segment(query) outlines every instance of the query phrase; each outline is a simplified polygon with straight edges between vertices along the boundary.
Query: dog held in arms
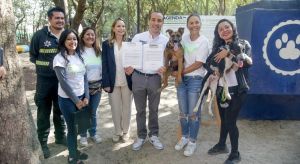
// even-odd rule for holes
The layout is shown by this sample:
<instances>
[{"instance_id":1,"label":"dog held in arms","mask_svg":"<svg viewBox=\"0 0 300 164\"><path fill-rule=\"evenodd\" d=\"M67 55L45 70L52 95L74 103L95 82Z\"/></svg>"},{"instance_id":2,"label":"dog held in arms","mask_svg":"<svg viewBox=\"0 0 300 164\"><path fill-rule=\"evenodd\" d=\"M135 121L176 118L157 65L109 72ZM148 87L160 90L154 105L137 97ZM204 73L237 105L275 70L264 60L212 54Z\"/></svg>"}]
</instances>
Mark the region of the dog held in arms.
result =
<instances>
[{"instance_id":1,"label":"dog held in arms","mask_svg":"<svg viewBox=\"0 0 300 164\"><path fill-rule=\"evenodd\" d=\"M169 33L169 35L170 37L168 42L164 51L164 65L166 68L166 70L164 74L163 75L162 86L159 90L161 91L168 86L168 77L173 73L171 72L177 71L177 75L175 78L175 85L178 86L178 85L182 80L182 75L184 58L183 55L184 51L182 46L180 42L181 42L183 33L184 33L184 28L178 28L177 32L170 29L169 29L165 32Z\"/></svg>"},{"instance_id":2,"label":"dog held in arms","mask_svg":"<svg viewBox=\"0 0 300 164\"><path fill-rule=\"evenodd\" d=\"M252 59L247 56L244 52L245 52L245 43L244 45L242 40L241 42L231 44L231 46L227 45L223 47L220 47L220 48L219 52L225 49L230 53L229 57L226 57L219 62L221 63L218 63L214 60L216 56L213 56L208 59L206 64L210 65L209 66L209 70L210 68L214 73L209 75L203 86L199 99L193 111L197 111L201 103L201 108L203 111L204 103L202 99L203 99L206 94L207 98L206 102L208 102L208 112L211 117L213 117L212 106L211 108L213 99L216 94L216 92L219 80L223 81L223 97L227 100L231 100L231 97L228 88L227 82L224 76L224 73L228 72L230 69L234 69L236 72L239 67L242 67L243 63L243 61L245 61L250 64L252 64ZM219 105L223 106L221 107L227 108L228 104L229 103L225 102ZM232 58L234 54L235 58ZM237 60L232 60L232 59L236 59Z\"/></svg>"}]
</instances>

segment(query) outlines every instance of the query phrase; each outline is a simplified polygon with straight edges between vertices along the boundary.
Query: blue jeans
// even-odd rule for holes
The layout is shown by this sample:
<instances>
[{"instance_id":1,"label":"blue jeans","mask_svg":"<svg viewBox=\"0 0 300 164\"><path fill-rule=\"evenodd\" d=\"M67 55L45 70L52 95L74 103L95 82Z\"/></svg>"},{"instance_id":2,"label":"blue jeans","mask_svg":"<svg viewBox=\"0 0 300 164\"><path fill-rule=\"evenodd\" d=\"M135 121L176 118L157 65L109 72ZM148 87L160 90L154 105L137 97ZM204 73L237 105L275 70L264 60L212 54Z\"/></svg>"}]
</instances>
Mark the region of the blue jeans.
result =
<instances>
[{"instance_id":1,"label":"blue jeans","mask_svg":"<svg viewBox=\"0 0 300 164\"><path fill-rule=\"evenodd\" d=\"M88 108L89 112L91 112L91 121L92 127L88 130L91 137L95 136L96 132L97 122L97 109L99 105L101 97L101 92L97 92L96 94L92 95L90 95L90 98ZM84 134L80 134L81 137L87 137L87 133L82 133Z\"/></svg>"},{"instance_id":2,"label":"blue jeans","mask_svg":"<svg viewBox=\"0 0 300 164\"><path fill-rule=\"evenodd\" d=\"M180 121L182 132L182 136L189 138L192 142L196 141L196 140L200 126L200 113L199 108L196 113L193 112L193 108L195 107L200 95L201 85L203 77L199 76L184 76L182 81L183 82L178 85L177 90L177 97L179 106L180 114Z\"/></svg>"},{"instance_id":3,"label":"blue jeans","mask_svg":"<svg viewBox=\"0 0 300 164\"><path fill-rule=\"evenodd\" d=\"M73 101L69 98L65 98L58 96L58 103L61 111L65 119L67 126L67 144L70 158L76 158L77 146L77 134L74 117L74 112L78 111L77 110L77 108ZM81 99L83 96L78 97Z\"/></svg>"}]
</instances>

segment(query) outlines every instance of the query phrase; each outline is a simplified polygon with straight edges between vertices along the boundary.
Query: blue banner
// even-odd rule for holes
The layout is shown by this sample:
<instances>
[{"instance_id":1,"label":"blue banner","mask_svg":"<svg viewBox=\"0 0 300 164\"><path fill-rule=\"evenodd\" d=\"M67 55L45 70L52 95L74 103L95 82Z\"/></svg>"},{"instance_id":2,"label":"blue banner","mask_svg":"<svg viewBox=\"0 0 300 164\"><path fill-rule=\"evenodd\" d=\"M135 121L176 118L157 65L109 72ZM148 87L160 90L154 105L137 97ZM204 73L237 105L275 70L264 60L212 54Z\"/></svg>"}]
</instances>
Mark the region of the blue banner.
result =
<instances>
[{"instance_id":1,"label":"blue banner","mask_svg":"<svg viewBox=\"0 0 300 164\"><path fill-rule=\"evenodd\" d=\"M253 56L253 62L254 64L250 70L251 84L250 94L264 94L287 95L300 95L300 10L268 9L255 9L251 11L253 20L252 25L251 39Z\"/></svg>"}]
</instances>

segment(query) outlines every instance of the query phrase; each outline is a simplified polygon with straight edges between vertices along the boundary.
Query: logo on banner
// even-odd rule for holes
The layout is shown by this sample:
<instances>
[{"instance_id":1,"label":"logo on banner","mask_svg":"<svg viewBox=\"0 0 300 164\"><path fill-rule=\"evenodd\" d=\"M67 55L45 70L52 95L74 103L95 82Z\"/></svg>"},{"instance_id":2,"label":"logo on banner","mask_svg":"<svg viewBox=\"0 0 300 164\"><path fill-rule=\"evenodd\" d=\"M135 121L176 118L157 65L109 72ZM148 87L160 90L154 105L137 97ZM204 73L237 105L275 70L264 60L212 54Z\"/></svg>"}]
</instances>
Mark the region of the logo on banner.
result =
<instances>
[{"instance_id":1,"label":"logo on banner","mask_svg":"<svg viewBox=\"0 0 300 164\"><path fill-rule=\"evenodd\" d=\"M279 74L286 75L291 75L300 74L300 20L287 20L289 21L282 22L272 28L272 30L268 32L267 36L264 40L263 53L263 57L266 63L270 68L272 70Z\"/></svg>"}]
</instances>

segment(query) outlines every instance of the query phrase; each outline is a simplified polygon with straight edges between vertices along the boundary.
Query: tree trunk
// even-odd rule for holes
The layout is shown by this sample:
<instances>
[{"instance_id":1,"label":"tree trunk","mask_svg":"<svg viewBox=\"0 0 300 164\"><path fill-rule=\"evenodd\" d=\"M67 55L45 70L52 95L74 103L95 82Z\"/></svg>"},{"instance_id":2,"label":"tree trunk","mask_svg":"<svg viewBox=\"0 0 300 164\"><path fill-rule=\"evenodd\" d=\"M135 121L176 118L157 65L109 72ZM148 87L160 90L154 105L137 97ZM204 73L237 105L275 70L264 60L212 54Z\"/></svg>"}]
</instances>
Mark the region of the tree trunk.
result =
<instances>
[{"instance_id":1,"label":"tree trunk","mask_svg":"<svg viewBox=\"0 0 300 164\"><path fill-rule=\"evenodd\" d=\"M209 0L206 0L205 9L205 15L209 15Z\"/></svg>"},{"instance_id":2,"label":"tree trunk","mask_svg":"<svg viewBox=\"0 0 300 164\"><path fill-rule=\"evenodd\" d=\"M225 14L226 6L226 1L224 0L219 0L219 4L218 15L224 15Z\"/></svg>"},{"instance_id":3,"label":"tree trunk","mask_svg":"<svg viewBox=\"0 0 300 164\"><path fill-rule=\"evenodd\" d=\"M96 29L96 27L100 19L102 18L103 21L103 14L105 7L105 5L104 0L101 1L101 5L100 9L96 9L98 10L96 17L95 16L94 20L91 25L92 28Z\"/></svg>"},{"instance_id":4,"label":"tree trunk","mask_svg":"<svg viewBox=\"0 0 300 164\"><path fill-rule=\"evenodd\" d=\"M17 163L32 164L40 163L40 160L43 159L42 153L39 142L38 142L36 130L31 113L27 105L24 86L23 75L18 57L16 53L15 28L15 22L13 12L12 4L11 0L0 0L0 45L3 46L4 52L4 65L7 71L6 77L0 81L0 153L0 163L9 164Z\"/></svg>"},{"instance_id":5,"label":"tree trunk","mask_svg":"<svg viewBox=\"0 0 300 164\"><path fill-rule=\"evenodd\" d=\"M86 10L86 0L79 0L78 3L76 10L76 13L72 21L71 28L77 31L78 33L78 29L81 22L83 18L85 10Z\"/></svg>"}]
</instances>

